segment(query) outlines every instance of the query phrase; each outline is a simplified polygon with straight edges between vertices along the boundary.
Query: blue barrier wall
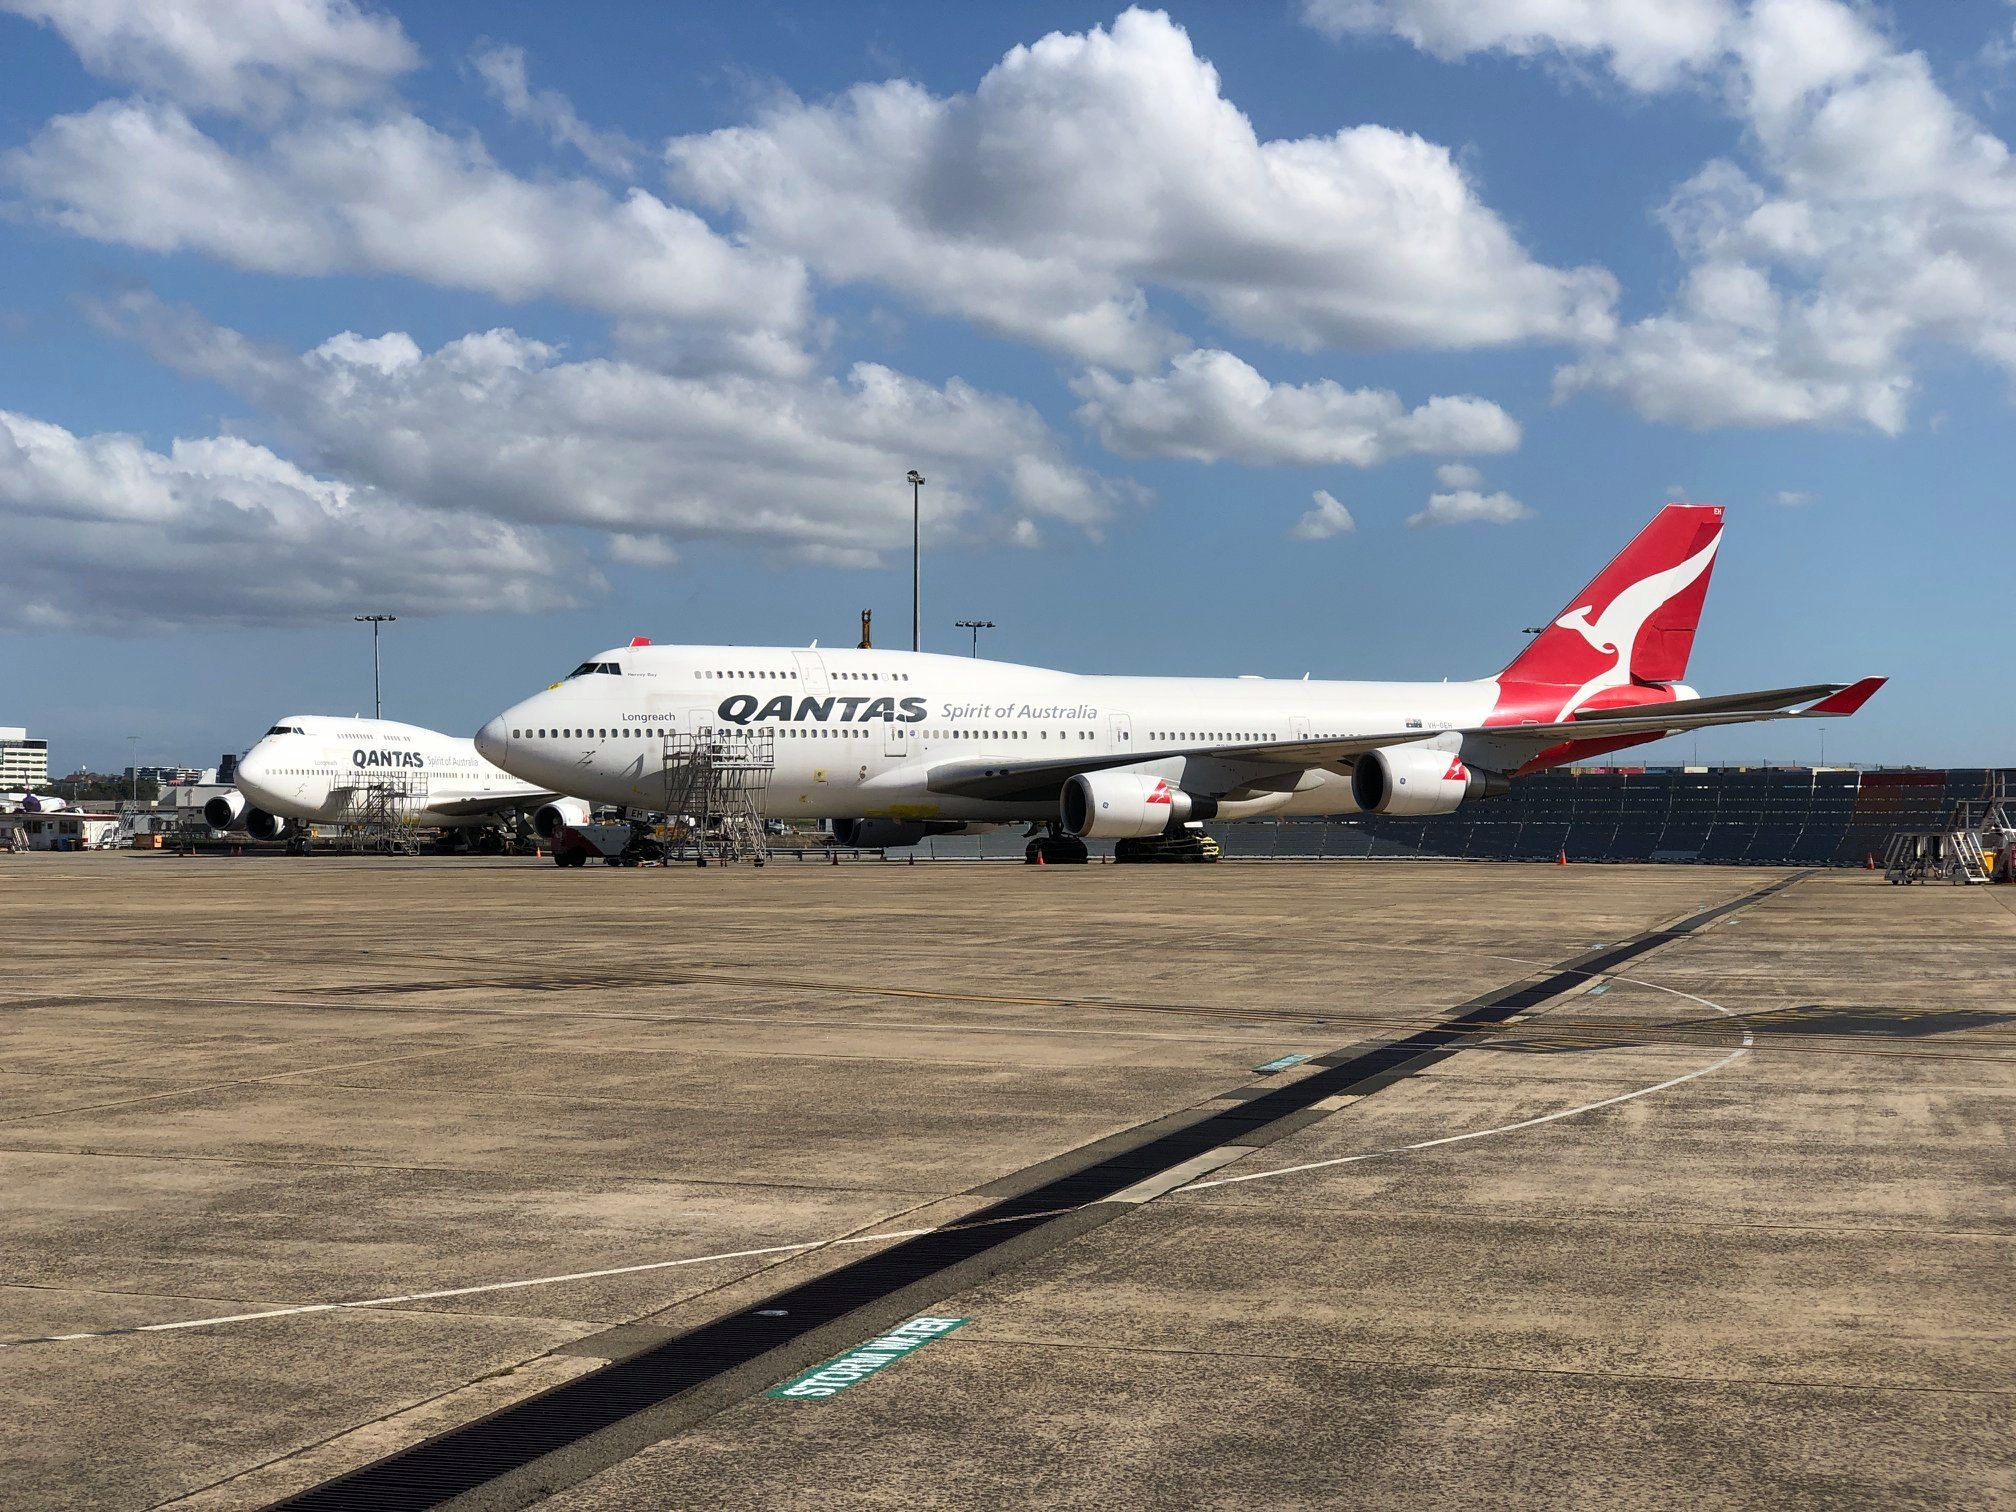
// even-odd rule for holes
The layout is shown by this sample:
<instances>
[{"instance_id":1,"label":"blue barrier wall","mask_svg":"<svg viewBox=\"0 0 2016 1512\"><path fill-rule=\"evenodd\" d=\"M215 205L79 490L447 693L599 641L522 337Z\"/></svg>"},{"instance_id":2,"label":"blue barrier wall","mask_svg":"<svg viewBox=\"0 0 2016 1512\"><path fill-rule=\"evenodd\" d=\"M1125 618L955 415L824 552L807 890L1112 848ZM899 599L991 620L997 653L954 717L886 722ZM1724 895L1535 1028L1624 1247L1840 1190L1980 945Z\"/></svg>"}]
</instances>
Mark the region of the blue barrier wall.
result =
<instances>
[{"instance_id":1,"label":"blue barrier wall","mask_svg":"<svg viewBox=\"0 0 2016 1512\"><path fill-rule=\"evenodd\" d=\"M1997 769L1897 770L1678 768L1631 769L1567 768L1516 780L1508 797L1471 804L1446 817L1402 820L1378 816L1209 825L1229 856L1370 858L1412 856L1548 860L1675 861L1738 864L1860 865L1872 854L1880 861L1885 839L1893 830L1938 828L1958 801L1987 798Z\"/></svg>"}]
</instances>

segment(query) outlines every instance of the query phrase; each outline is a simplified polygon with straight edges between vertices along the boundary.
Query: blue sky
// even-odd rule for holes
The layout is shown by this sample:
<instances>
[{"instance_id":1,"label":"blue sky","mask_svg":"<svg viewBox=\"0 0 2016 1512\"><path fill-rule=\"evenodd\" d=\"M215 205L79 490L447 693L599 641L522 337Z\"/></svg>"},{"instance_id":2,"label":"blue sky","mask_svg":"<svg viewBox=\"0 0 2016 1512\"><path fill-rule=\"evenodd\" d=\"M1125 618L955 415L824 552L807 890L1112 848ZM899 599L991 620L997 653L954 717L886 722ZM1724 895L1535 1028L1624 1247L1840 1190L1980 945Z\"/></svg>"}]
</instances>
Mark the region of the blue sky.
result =
<instances>
[{"instance_id":1,"label":"blue sky","mask_svg":"<svg viewBox=\"0 0 2016 1512\"><path fill-rule=\"evenodd\" d=\"M927 471L926 647L962 649L954 619L990 618L989 654L1081 670L1430 678L1488 675L1669 496L1726 504L1731 522L1689 679L1706 692L1886 672L1895 681L1856 721L1824 727L1830 760L1969 764L2009 760L2000 700L1976 697L1975 652L2006 618L1997 547L2011 519L2010 370L2016 366L2016 36L2001 0L1890 8L1811 0L1677 0L1661 33L1633 6L1398 0L1179 6L428 6L0 0L0 719L49 737L58 768L145 759L209 763L285 713L369 709L370 647L351 613L386 609L386 714L464 732L593 651L623 640L850 643L861 607L900 645L908 616L908 465ZM1820 727L1719 730L1650 750L1651 759L1816 760Z\"/></svg>"}]
</instances>

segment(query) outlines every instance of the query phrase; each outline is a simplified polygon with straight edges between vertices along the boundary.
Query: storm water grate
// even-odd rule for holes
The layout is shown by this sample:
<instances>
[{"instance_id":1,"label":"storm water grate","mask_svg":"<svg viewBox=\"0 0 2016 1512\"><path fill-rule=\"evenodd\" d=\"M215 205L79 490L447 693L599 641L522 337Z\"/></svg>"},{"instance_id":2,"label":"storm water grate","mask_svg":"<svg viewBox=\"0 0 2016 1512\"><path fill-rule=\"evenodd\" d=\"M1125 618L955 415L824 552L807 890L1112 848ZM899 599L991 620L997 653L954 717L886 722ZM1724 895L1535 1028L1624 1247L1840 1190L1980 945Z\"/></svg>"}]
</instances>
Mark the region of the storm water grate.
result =
<instances>
[{"instance_id":1,"label":"storm water grate","mask_svg":"<svg viewBox=\"0 0 2016 1512\"><path fill-rule=\"evenodd\" d=\"M327 1512L393 1512L438 1506L751 1363L841 1318L1055 1223L1058 1244L1085 1230L1063 1220L1159 1173L1227 1145L1250 1142L1265 1127L1340 1093L1372 1093L1465 1049L1476 1029L1495 1024L1788 887L1810 873L1801 872L1729 903L1577 958L1539 980L1476 998L1440 1024L1331 1064L1300 1080L1226 1108L971 1214L960 1222L899 1243L752 1303L749 1307L280 1502L279 1507ZM561 1480L566 1484L614 1460L607 1458Z\"/></svg>"}]
</instances>

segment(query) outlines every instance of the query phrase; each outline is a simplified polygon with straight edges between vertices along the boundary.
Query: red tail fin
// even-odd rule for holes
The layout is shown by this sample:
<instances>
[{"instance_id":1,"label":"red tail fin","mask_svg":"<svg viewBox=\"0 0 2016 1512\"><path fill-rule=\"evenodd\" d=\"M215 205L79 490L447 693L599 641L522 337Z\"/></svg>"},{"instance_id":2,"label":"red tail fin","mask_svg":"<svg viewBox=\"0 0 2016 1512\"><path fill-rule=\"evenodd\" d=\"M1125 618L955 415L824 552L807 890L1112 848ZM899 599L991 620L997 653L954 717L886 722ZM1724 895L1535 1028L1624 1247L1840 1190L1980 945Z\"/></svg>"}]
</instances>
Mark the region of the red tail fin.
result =
<instances>
[{"instance_id":1,"label":"red tail fin","mask_svg":"<svg viewBox=\"0 0 2016 1512\"><path fill-rule=\"evenodd\" d=\"M1684 675L1722 532L1724 511L1720 506L1673 504L1665 507L1500 675L1500 681L1590 687L1678 681Z\"/></svg>"}]
</instances>

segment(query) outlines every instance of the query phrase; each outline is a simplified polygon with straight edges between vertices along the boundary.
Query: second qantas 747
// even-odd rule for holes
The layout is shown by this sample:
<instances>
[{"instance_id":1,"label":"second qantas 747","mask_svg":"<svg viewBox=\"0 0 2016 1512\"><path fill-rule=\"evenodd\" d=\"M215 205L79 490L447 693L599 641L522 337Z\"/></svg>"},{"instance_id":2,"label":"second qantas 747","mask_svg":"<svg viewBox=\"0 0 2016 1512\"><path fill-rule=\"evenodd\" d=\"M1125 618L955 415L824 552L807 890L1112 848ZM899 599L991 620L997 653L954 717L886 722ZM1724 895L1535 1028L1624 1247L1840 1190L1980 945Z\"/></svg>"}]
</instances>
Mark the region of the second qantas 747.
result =
<instances>
[{"instance_id":1,"label":"second qantas 747","mask_svg":"<svg viewBox=\"0 0 2016 1512\"><path fill-rule=\"evenodd\" d=\"M770 816L829 819L842 839L869 846L901 845L974 826L1027 822L1045 829L1055 859L1082 858L1085 838L1145 839L1200 821L1363 812L1432 816L1503 792L1511 778L1705 726L1854 714L1884 681L1880 677L1703 696L1682 683L1724 526L1720 506L1668 505L1496 675L1469 681L1424 683L1082 675L953 656L895 651L655 645L641 640L598 654L566 678L497 716L475 738L481 754L526 782L607 804L664 808L668 765L698 743L760 737L773 764L766 796Z\"/></svg>"}]
</instances>

